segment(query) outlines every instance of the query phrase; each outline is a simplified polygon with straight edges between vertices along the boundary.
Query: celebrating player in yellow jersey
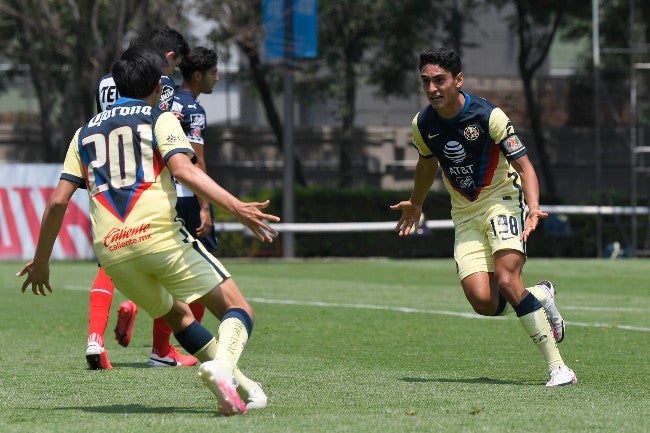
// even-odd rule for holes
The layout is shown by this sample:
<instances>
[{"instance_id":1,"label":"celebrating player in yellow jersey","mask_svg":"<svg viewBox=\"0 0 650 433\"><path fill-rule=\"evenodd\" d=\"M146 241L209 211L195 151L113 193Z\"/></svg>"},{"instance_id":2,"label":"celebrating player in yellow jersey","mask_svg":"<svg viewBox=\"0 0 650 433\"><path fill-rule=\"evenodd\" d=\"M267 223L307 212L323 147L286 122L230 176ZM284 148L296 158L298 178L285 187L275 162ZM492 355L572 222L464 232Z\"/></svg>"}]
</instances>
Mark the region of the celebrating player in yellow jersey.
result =
<instances>
[{"instance_id":1,"label":"celebrating player in yellow jersey","mask_svg":"<svg viewBox=\"0 0 650 433\"><path fill-rule=\"evenodd\" d=\"M547 386L569 385L577 382L574 372L565 365L556 345L564 338L564 322L555 305L555 291L551 282L544 280L531 287L524 288L522 271L526 258L525 249L526 241L541 219L549 216L540 210L538 180L525 148L504 112L487 101L462 90L463 78L461 59L452 49L440 48L421 53L419 67L423 91L429 102L412 120L413 142L419 154L414 176L414 185L410 199L391 206L392 210L401 210L402 214L396 228L400 235L407 235L417 228L422 214L422 205L440 167L444 184L451 197L451 214L455 229L454 255L460 281L466 297L476 312L482 315L493 316L509 314L514 310L524 328L545 358L550 376Z\"/></svg>"},{"instance_id":2,"label":"celebrating player in yellow jersey","mask_svg":"<svg viewBox=\"0 0 650 433\"><path fill-rule=\"evenodd\" d=\"M49 259L69 201L77 188L86 188L89 195L94 247L99 262L119 290L153 317L165 317L182 347L201 361L198 374L219 400L219 411L225 415L246 413L246 406L237 392L233 373L253 327L253 310L224 266L175 219L176 194L171 175L198 195L230 212L261 241L272 242L277 233L266 221L277 222L279 217L262 212L269 202L242 202L216 183L192 163L194 153L175 115L157 108L161 90L161 72L166 63L160 53L144 45L127 49L111 69L121 98L108 110L100 113L76 132L69 146L60 180L44 212L34 258L17 275L28 275L22 286L23 291L30 287L34 294L45 295L52 290L49 280ZM195 320L187 304L197 301L221 321L218 332L219 344L211 332Z\"/></svg>"}]
</instances>

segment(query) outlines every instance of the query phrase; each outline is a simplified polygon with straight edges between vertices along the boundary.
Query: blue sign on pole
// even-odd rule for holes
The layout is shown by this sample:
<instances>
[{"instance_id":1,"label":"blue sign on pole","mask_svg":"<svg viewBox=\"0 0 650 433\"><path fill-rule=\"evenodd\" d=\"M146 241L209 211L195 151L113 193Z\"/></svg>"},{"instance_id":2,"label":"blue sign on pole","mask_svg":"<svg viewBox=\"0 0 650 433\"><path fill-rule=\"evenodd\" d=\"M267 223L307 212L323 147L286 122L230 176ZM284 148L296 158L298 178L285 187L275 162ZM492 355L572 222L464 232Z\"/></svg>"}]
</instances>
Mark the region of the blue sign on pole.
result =
<instances>
[{"instance_id":1,"label":"blue sign on pole","mask_svg":"<svg viewBox=\"0 0 650 433\"><path fill-rule=\"evenodd\" d=\"M264 44L264 59L269 60L275 60L289 58L315 58L317 54L317 0L263 0L263 24L265 33ZM288 41L284 37L288 35L292 36ZM291 21L284 21L289 16Z\"/></svg>"}]
</instances>

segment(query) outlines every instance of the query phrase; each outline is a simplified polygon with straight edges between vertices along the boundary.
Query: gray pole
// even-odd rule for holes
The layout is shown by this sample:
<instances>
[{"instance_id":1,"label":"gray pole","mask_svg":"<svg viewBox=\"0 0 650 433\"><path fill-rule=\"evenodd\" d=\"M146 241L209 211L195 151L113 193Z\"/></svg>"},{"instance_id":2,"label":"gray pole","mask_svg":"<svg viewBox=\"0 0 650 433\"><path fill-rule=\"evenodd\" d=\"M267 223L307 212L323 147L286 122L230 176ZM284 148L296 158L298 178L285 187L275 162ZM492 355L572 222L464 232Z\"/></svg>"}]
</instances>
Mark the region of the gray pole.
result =
<instances>
[{"instance_id":1,"label":"gray pole","mask_svg":"<svg viewBox=\"0 0 650 433\"><path fill-rule=\"evenodd\" d=\"M294 136L293 87L294 83L293 68L294 51L293 46L293 0L284 0L285 22L284 45L285 61L283 82L284 98L284 122L283 145L284 154L283 175L283 204L282 223L294 223L294 198L295 194L294 187ZM282 232L282 253L284 258L295 258L295 245L294 232Z\"/></svg>"},{"instance_id":2,"label":"gray pole","mask_svg":"<svg viewBox=\"0 0 650 433\"><path fill-rule=\"evenodd\" d=\"M594 74L594 102L594 137L596 165L595 163L596 179L597 201L598 206L602 205L602 159L601 126L600 116L601 108L600 83L600 70L601 66L599 36L599 7L598 0L592 0L592 50ZM602 217L599 210L597 215L596 228L596 239L597 257L602 257L603 248L602 243Z\"/></svg>"}]
</instances>

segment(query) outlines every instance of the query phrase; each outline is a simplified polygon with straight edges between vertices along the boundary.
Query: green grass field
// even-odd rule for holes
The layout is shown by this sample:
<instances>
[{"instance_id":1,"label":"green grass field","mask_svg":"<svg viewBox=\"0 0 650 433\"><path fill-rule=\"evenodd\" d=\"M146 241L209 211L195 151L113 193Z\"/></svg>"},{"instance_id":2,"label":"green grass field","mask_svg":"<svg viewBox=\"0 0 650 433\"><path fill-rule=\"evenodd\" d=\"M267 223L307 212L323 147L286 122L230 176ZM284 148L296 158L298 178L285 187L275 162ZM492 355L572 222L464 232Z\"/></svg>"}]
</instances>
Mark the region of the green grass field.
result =
<instances>
[{"instance_id":1,"label":"green grass field","mask_svg":"<svg viewBox=\"0 0 650 433\"><path fill-rule=\"evenodd\" d=\"M113 371L88 371L85 362L88 289L97 269L94 262L59 262L52 265L54 294L45 298L21 293L17 272L23 263L0 261L0 432L182 432L199 431L268 433L315 432L647 432L650 428L650 292L647 260L529 260L524 273L528 285L544 277L556 282L559 307L567 321L567 337L560 347L565 362L577 372L579 385L547 389L545 363L513 315L501 320L476 317L461 293L451 260L338 260L291 261L224 261L256 310L256 326L239 365L246 374L264 384L270 406L239 417L219 417L214 396L201 383L194 368L147 368L151 337L151 318L139 313L130 347L122 348L111 338L116 315L113 310L106 342ZM210 316L203 322L216 333L218 322ZM113 302L114 309L124 298L118 293Z\"/></svg>"}]
</instances>

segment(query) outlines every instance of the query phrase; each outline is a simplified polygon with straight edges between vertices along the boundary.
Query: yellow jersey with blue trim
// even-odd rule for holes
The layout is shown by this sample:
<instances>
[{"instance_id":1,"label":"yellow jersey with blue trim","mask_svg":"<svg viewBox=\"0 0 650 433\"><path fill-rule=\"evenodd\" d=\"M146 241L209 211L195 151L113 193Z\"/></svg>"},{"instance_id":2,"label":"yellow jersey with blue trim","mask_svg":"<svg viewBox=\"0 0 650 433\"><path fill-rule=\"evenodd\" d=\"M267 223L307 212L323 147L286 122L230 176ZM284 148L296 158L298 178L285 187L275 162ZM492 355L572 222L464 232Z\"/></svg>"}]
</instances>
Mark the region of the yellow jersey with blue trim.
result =
<instances>
[{"instance_id":1,"label":"yellow jersey with blue trim","mask_svg":"<svg viewBox=\"0 0 650 433\"><path fill-rule=\"evenodd\" d=\"M166 161L173 155L181 152L195 159L193 150L177 119L173 114L148 105L144 101L128 98L119 98L111 108L96 115L84 126L77 130L68 148L61 177L87 189L90 200L89 205L95 253L100 264L106 266L125 261L132 257L173 248L180 242L189 242L180 222L176 220L176 193Z\"/></svg>"},{"instance_id":2,"label":"yellow jersey with blue trim","mask_svg":"<svg viewBox=\"0 0 650 433\"><path fill-rule=\"evenodd\" d=\"M459 114L450 120L439 116L433 107L429 105L416 114L412 122L413 144L422 158L437 158L442 172L444 184L450 195L452 207L451 216L456 221L463 221L485 212L494 204L509 200L518 200L523 209L523 192L519 176L509 161L519 158L526 154L526 149L516 134L514 126L503 111L486 100L462 91L466 100Z\"/></svg>"}]
</instances>

